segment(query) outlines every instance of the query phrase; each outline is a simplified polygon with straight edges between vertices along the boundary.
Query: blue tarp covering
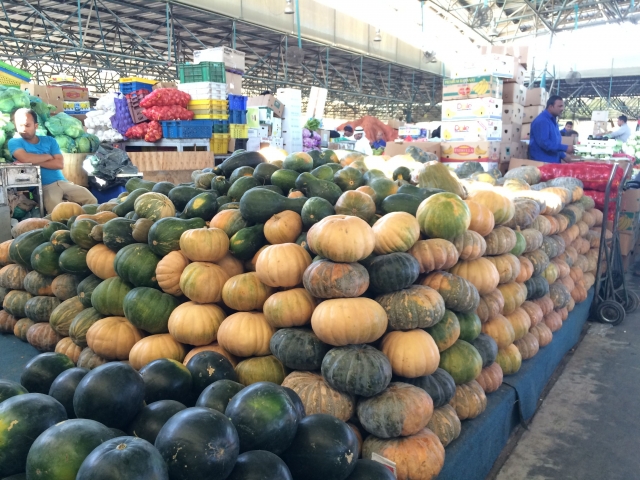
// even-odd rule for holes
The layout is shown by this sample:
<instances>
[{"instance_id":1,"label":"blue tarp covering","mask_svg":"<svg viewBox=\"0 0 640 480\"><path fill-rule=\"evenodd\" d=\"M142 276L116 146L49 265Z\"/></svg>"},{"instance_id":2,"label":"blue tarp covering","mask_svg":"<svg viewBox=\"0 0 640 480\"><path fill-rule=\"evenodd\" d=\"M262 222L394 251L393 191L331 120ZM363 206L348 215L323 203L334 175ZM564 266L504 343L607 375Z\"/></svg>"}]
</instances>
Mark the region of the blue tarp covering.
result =
<instances>
[{"instance_id":1,"label":"blue tarp covering","mask_svg":"<svg viewBox=\"0 0 640 480\"><path fill-rule=\"evenodd\" d=\"M445 466L438 477L439 480L484 480L506 444L513 429L522 421L529 421L535 412L538 400L549 379L566 353L576 345L588 316L593 297L593 289L591 289L587 300L577 305L570 314L560 330L554 333L552 342L531 359L523 362L521 369L516 375L506 377L502 386L488 397L487 409L476 419L462 422L462 432L459 438L446 448Z\"/></svg>"}]
</instances>

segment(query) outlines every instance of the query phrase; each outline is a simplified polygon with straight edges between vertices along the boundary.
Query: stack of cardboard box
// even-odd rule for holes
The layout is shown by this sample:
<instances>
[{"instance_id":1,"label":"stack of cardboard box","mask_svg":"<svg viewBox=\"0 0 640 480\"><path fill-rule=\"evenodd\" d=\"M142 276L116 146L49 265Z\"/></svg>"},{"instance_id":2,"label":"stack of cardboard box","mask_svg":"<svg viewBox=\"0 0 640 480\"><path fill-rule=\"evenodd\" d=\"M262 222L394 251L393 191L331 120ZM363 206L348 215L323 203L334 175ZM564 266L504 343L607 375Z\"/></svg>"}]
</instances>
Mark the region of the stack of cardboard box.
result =
<instances>
[{"instance_id":1,"label":"stack of cardboard box","mask_svg":"<svg viewBox=\"0 0 640 480\"><path fill-rule=\"evenodd\" d=\"M252 151L257 151L263 146L268 145L279 148L283 148L282 139L282 131L283 117L285 110L285 105L272 94L253 97L249 97L247 101L247 115L248 133L247 150Z\"/></svg>"},{"instance_id":2,"label":"stack of cardboard box","mask_svg":"<svg viewBox=\"0 0 640 480\"><path fill-rule=\"evenodd\" d=\"M593 111L591 119L594 123L593 136L602 136L609 130L608 126L609 112L605 110L606 111Z\"/></svg>"},{"instance_id":3,"label":"stack of cardboard box","mask_svg":"<svg viewBox=\"0 0 640 480\"><path fill-rule=\"evenodd\" d=\"M443 93L441 135L443 139L441 157L442 163L457 163L467 161L479 161L486 170L498 167L499 162L504 161L508 162L513 152L520 151L520 129L522 124L523 106L525 93L523 85L526 73L527 50L513 47L496 46L483 49L478 57L451 74L451 78L444 80ZM464 74L472 74L465 78Z\"/></svg>"},{"instance_id":4,"label":"stack of cardboard box","mask_svg":"<svg viewBox=\"0 0 640 480\"><path fill-rule=\"evenodd\" d=\"M302 97L301 90L290 88L281 88L277 90L278 99L284 103L284 108L282 120L282 138L284 150L291 153L303 151L302 136L302 131L304 123L302 115Z\"/></svg>"},{"instance_id":5,"label":"stack of cardboard box","mask_svg":"<svg viewBox=\"0 0 640 480\"><path fill-rule=\"evenodd\" d=\"M636 255L640 252L640 190L634 189L630 189L623 192L621 204L621 210L619 214L618 228L620 239L620 247L623 258L623 266L626 272L628 266L632 264ZM610 220L607 225L610 230L613 225Z\"/></svg>"},{"instance_id":6,"label":"stack of cardboard box","mask_svg":"<svg viewBox=\"0 0 640 480\"><path fill-rule=\"evenodd\" d=\"M523 116L523 124L521 134L521 139L526 141L530 140L530 134L531 124L536 117L545 110L547 101L549 97L548 92L543 88L531 88L526 91Z\"/></svg>"}]
</instances>

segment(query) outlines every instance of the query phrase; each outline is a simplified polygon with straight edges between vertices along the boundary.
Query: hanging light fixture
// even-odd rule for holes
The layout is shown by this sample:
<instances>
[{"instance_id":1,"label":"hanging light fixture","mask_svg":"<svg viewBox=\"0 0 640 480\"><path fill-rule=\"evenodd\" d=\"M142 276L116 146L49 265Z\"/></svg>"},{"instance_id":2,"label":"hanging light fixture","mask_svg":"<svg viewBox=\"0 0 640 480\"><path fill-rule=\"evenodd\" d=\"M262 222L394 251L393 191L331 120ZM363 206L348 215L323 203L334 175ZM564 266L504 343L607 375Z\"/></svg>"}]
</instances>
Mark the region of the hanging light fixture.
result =
<instances>
[{"instance_id":1,"label":"hanging light fixture","mask_svg":"<svg viewBox=\"0 0 640 480\"><path fill-rule=\"evenodd\" d=\"M284 11L285 14L292 14L294 13L294 9L292 5L292 0L286 0L286 5Z\"/></svg>"},{"instance_id":2,"label":"hanging light fixture","mask_svg":"<svg viewBox=\"0 0 640 480\"><path fill-rule=\"evenodd\" d=\"M381 42L382 38L381 36L381 32L379 28L377 30L376 28L376 33L373 40L375 42Z\"/></svg>"}]
</instances>

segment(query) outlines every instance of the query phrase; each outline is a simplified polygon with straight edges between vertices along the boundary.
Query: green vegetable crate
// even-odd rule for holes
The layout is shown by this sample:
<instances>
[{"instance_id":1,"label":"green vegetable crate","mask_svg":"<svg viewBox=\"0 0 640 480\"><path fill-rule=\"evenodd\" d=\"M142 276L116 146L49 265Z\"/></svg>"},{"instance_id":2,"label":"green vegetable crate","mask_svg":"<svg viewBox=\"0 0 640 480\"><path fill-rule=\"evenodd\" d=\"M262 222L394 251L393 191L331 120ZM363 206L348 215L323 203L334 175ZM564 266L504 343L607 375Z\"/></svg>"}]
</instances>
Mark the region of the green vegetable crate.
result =
<instances>
[{"instance_id":1,"label":"green vegetable crate","mask_svg":"<svg viewBox=\"0 0 640 480\"><path fill-rule=\"evenodd\" d=\"M224 62L202 62L196 65L190 64L182 64L178 66L180 82L183 83L206 82L226 83L226 75Z\"/></svg>"}]
</instances>

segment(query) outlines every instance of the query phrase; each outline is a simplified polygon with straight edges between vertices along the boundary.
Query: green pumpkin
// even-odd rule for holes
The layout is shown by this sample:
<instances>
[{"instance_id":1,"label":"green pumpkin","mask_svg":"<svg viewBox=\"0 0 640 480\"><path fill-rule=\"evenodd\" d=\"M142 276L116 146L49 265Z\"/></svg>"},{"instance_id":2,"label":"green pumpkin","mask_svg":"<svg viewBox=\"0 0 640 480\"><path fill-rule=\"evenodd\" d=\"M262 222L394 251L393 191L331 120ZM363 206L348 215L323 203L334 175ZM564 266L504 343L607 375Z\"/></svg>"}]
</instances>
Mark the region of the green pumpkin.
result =
<instances>
[{"instance_id":1,"label":"green pumpkin","mask_svg":"<svg viewBox=\"0 0 640 480\"><path fill-rule=\"evenodd\" d=\"M269 220L272 216L286 210L291 210L300 214L302 209L308 198L289 198L267 189L261 188L253 188L245 193L240 201L239 209L242 215L247 221L257 223L264 223Z\"/></svg>"},{"instance_id":2,"label":"green pumpkin","mask_svg":"<svg viewBox=\"0 0 640 480\"><path fill-rule=\"evenodd\" d=\"M476 349L470 344L463 340L458 340L452 346L440 353L440 362L439 367L449 373L452 377L457 385L467 383L476 378L480 373L482 369L482 358Z\"/></svg>"},{"instance_id":3,"label":"green pumpkin","mask_svg":"<svg viewBox=\"0 0 640 480\"><path fill-rule=\"evenodd\" d=\"M47 242L40 245L33 250L31 257L31 264L33 269L40 274L51 277L56 277L62 273L61 269L59 265L59 260L61 253L56 250L51 242Z\"/></svg>"},{"instance_id":4,"label":"green pumpkin","mask_svg":"<svg viewBox=\"0 0 640 480\"><path fill-rule=\"evenodd\" d=\"M420 204L416 214L422 233L430 238L441 238L449 240L464 233L470 225L471 217L469 208L465 202L456 194L444 192L436 194L429 197Z\"/></svg>"},{"instance_id":5,"label":"green pumpkin","mask_svg":"<svg viewBox=\"0 0 640 480\"><path fill-rule=\"evenodd\" d=\"M143 189L147 191L151 191L151 189L157 184L152 181L145 180L139 177L132 177L126 182L125 187L126 191L131 193L137 189Z\"/></svg>"},{"instance_id":6,"label":"green pumpkin","mask_svg":"<svg viewBox=\"0 0 640 480\"><path fill-rule=\"evenodd\" d=\"M180 249L179 241L181 236L185 231L205 227L206 223L202 218L195 218L186 220L173 217L167 217L156 221L151 227L148 233L148 244L152 252L160 256L164 256L171 252Z\"/></svg>"},{"instance_id":7,"label":"green pumpkin","mask_svg":"<svg viewBox=\"0 0 640 480\"><path fill-rule=\"evenodd\" d=\"M124 201L113 208L111 211L120 217L123 217L129 213L134 211L134 207L136 199L142 195L149 192L149 190L143 188L139 188L129 193Z\"/></svg>"},{"instance_id":8,"label":"green pumpkin","mask_svg":"<svg viewBox=\"0 0 640 480\"><path fill-rule=\"evenodd\" d=\"M181 303L176 298L171 295L166 294L156 289L147 287L139 287L131 290L127 293L123 300L123 306L124 316L136 327L152 334L168 333L168 323L171 312Z\"/></svg>"},{"instance_id":9,"label":"green pumpkin","mask_svg":"<svg viewBox=\"0 0 640 480\"><path fill-rule=\"evenodd\" d=\"M328 201L331 205L335 205L338 199L342 195L342 191L339 186L332 182L318 179L310 173L301 173L295 181L295 187L304 193L308 197L321 197Z\"/></svg>"},{"instance_id":10,"label":"green pumpkin","mask_svg":"<svg viewBox=\"0 0 640 480\"><path fill-rule=\"evenodd\" d=\"M446 308L456 312L460 312L475 311L479 305L480 299L478 291L474 285L466 279L450 273L441 271L437 271L427 275L421 283L436 290L442 297L445 303Z\"/></svg>"},{"instance_id":11,"label":"green pumpkin","mask_svg":"<svg viewBox=\"0 0 640 480\"><path fill-rule=\"evenodd\" d=\"M240 206L239 202L227 202L225 203L219 207L218 211L229 210L238 210Z\"/></svg>"},{"instance_id":12,"label":"green pumpkin","mask_svg":"<svg viewBox=\"0 0 640 480\"><path fill-rule=\"evenodd\" d=\"M47 241L43 234L43 229L36 229L24 233L15 238L11 243L9 249L9 257L13 262L28 268L28 269L32 269L31 260L31 255L36 248Z\"/></svg>"},{"instance_id":13,"label":"green pumpkin","mask_svg":"<svg viewBox=\"0 0 640 480\"><path fill-rule=\"evenodd\" d=\"M227 194L231 199L232 201L236 202L240 201L244 194L249 190L261 184L257 179L252 176L248 176L239 178L236 182L231 185L229 189Z\"/></svg>"},{"instance_id":14,"label":"green pumpkin","mask_svg":"<svg viewBox=\"0 0 640 480\"><path fill-rule=\"evenodd\" d=\"M290 154L283 160L283 169L288 169L293 170L299 173L310 172L314 169L314 164L313 159L308 153L300 152Z\"/></svg>"},{"instance_id":15,"label":"green pumpkin","mask_svg":"<svg viewBox=\"0 0 640 480\"><path fill-rule=\"evenodd\" d=\"M90 327L96 322L105 317L98 312L95 308L91 307L83 310L74 317L69 327L69 336L75 344L83 348L87 348L86 334ZM80 360L78 360L78 365L80 365Z\"/></svg>"},{"instance_id":16,"label":"green pumpkin","mask_svg":"<svg viewBox=\"0 0 640 480\"><path fill-rule=\"evenodd\" d=\"M71 227L70 232L72 241L81 248L88 250L98 243L90 235L93 228L99 224L91 219L83 219L75 222Z\"/></svg>"},{"instance_id":17,"label":"green pumpkin","mask_svg":"<svg viewBox=\"0 0 640 480\"><path fill-rule=\"evenodd\" d=\"M176 210L174 205L168 197L159 193L149 192L137 198L134 205L135 213L140 217L149 219L155 221L165 217L171 217L175 215Z\"/></svg>"},{"instance_id":18,"label":"green pumpkin","mask_svg":"<svg viewBox=\"0 0 640 480\"><path fill-rule=\"evenodd\" d=\"M69 230L69 228L64 224L60 222L56 222L52 221L47 226L43 227L42 232L44 238L49 239L50 239L52 234L56 231L63 230Z\"/></svg>"},{"instance_id":19,"label":"green pumpkin","mask_svg":"<svg viewBox=\"0 0 640 480\"><path fill-rule=\"evenodd\" d=\"M284 328L277 330L270 340L270 349L273 355L288 368L295 370L305 370L309 371L320 370L323 359L331 347L321 341L310 328L302 328Z\"/></svg>"},{"instance_id":20,"label":"green pumpkin","mask_svg":"<svg viewBox=\"0 0 640 480\"><path fill-rule=\"evenodd\" d=\"M428 287L420 285L413 285L408 288L378 296L375 300L384 308L387 313L388 319L388 328L391 330L407 330L432 327L442 320L445 313L445 303L441 296L434 290Z\"/></svg>"},{"instance_id":21,"label":"green pumpkin","mask_svg":"<svg viewBox=\"0 0 640 480\"><path fill-rule=\"evenodd\" d=\"M274 173L280 169L278 166L270 163L262 163L255 168L253 172L253 176L261 183L267 185L271 184L271 178Z\"/></svg>"},{"instance_id":22,"label":"green pumpkin","mask_svg":"<svg viewBox=\"0 0 640 480\"><path fill-rule=\"evenodd\" d=\"M448 404L455 395L456 391L456 385L454 380L450 374L441 368L438 368L433 374L414 378L395 377L394 381L404 382L418 387L424 390L429 394L433 401L433 407L438 408Z\"/></svg>"},{"instance_id":23,"label":"green pumpkin","mask_svg":"<svg viewBox=\"0 0 640 480\"><path fill-rule=\"evenodd\" d=\"M23 284L24 290L35 296L43 296L52 294L52 283L54 278L50 276L46 276L35 270L30 272L24 277ZM9 291L7 288L3 295L5 295Z\"/></svg>"},{"instance_id":24,"label":"green pumpkin","mask_svg":"<svg viewBox=\"0 0 640 480\"><path fill-rule=\"evenodd\" d=\"M92 274L88 276L79 283L77 287L77 295L82 304L87 308L92 307L91 297L93 292L98 285L102 283L102 279Z\"/></svg>"},{"instance_id":25,"label":"green pumpkin","mask_svg":"<svg viewBox=\"0 0 640 480\"><path fill-rule=\"evenodd\" d=\"M564 308L568 306L571 300L571 294L565 285L558 281L554 283L549 285L549 295L554 305L554 309L558 310Z\"/></svg>"},{"instance_id":26,"label":"green pumpkin","mask_svg":"<svg viewBox=\"0 0 640 480\"><path fill-rule=\"evenodd\" d=\"M525 238L519 230L515 231L516 239L516 244L514 248L509 252L515 256L519 256L523 254L526 248L526 242Z\"/></svg>"},{"instance_id":27,"label":"green pumpkin","mask_svg":"<svg viewBox=\"0 0 640 480\"><path fill-rule=\"evenodd\" d=\"M211 193L206 192L198 195L189 201L189 202L185 207L181 215L182 219L200 218L206 221L210 221L216 213L218 208L216 195Z\"/></svg>"},{"instance_id":28,"label":"green pumpkin","mask_svg":"<svg viewBox=\"0 0 640 480\"><path fill-rule=\"evenodd\" d=\"M328 216L335 215L335 209L331 203L323 198L319 197L312 197L307 200L302 208L301 213L302 222L305 229L309 229L312 226Z\"/></svg>"},{"instance_id":29,"label":"green pumpkin","mask_svg":"<svg viewBox=\"0 0 640 480\"><path fill-rule=\"evenodd\" d=\"M192 376L188 369L182 363L172 359L164 358L152 361L139 370L145 384L145 401L148 405L158 401L169 400L180 402L184 404L191 404L193 401L191 390L192 384Z\"/></svg>"},{"instance_id":30,"label":"green pumpkin","mask_svg":"<svg viewBox=\"0 0 640 480\"><path fill-rule=\"evenodd\" d=\"M397 183L385 177L381 177L377 178L373 178L368 184L374 191L376 195L375 197L376 205L381 205L382 201L389 196L397 193L398 187Z\"/></svg>"},{"instance_id":31,"label":"green pumpkin","mask_svg":"<svg viewBox=\"0 0 640 480\"><path fill-rule=\"evenodd\" d=\"M197 407L206 407L224 413L229 402L233 397L245 387L243 384L230 380L223 379L217 381L205 388L198 398L196 404Z\"/></svg>"},{"instance_id":32,"label":"green pumpkin","mask_svg":"<svg viewBox=\"0 0 640 480\"><path fill-rule=\"evenodd\" d=\"M222 210L225 209L224 206L230 203L232 203L231 198L225 195L221 196L216 199L216 203L218 210Z\"/></svg>"},{"instance_id":33,"label":"green pumpkin","mask_svg":"<svg viewBox=\"0 0 640 480\"><path fill-rule=\"evenodd\" d=\"M230 185L232 185L239 179L243 177L252 177L254 172L254 168L246 166L244 167L240 167L233 171L229 178Z\"/></svg>"},{"instance_id":34,"label":"green pumpkin","mask_svg":"<svg viewBox=\"0 0 640 480\"><path fill-rule=\"evenodd\" d=\"M241 260L250 260L260 248L266 244L266 240L264 234L264 224L259 224L254 226L241 229L230 238L229 251L237 258Z\"/></svg>"},{"instance_id":35,"label":"green pumpkin","mask_svg":"<svg viewBox=\"0 0 640 480\"><path fill-rule=\"evenodd\" d=\"M163 181L155 184L151 190L152 192L161 193L165 195L169 195L167 194L176 186L172 183L167 181Z\"/></svg>"},{"instance_id":36,"label":"green pumpkin","mask_svg":"<svg viewBox=\"0 0 640 480\"><path fill-rule=\"evenodd\" d=\"M93 291L91 297L92 306L97 312L105 316L124 316L124 307L123 305L125 296L132 290L132 286L128 283L124 281L119 277L112 277L101 282Z\"/></svg>"},{"instance_id":37,"label":"green pumpkin","mask_svg":"<svg viewBox=\"0 0 640 480\"><path fill-rule=\"evenodd\" d=\"M403 166L396 168L393 173L391 178L395 181L399 180L403 180L409 182L411 179L411 172L408 167Z\"/></svg>"},{"instance_id":38,"label":"green pumpkin","mask_svg":"<svg viewBox=\"0 0 640 480\"><path fill-rule=\"evenodd\" d=\"M223 174L228 178L234 170L240 167L245 166L256 168L261 163L267 162L263 155L258 152L249 152L242 150L237 150L217 167L213 170L217 174Z\"/></svg>"},{"instance_id":39,"label":"green pumpkin","mask_svg":"<svg viewBox=\"0 0 640 480\"><path fill-rule=\"evenodd\" d=\"M203 190L189 186L177 186L170 190L167 196L173 203L177 211L182 211L191 199L200 194L203 193ZM212 181L212 185L215 181L215 177ZM220 195L224 195L217 190Z\"/></svg>"},{"instance_id":40,"label":"green pumpkin","mask_svg":"<svg viewBox=\"0 0 640 480\"><path fill-rule=\"evenodd\" d=\"M296 170L279 169L272 174L270 179L272 185L275 185L281 188L283 192L288 192L292 189L296 188L296 180L300 174Z\"/></svg>"},{"instance_id":41,"label":"green pumpkin","mask_svg":"<svg viewBox=\"0 0 640 480\"><path fill-rule=\"evenodd\" d=\"M248 386L260 382L270 382L279 385L282 383L289 372L279 360L272 354L267 356L263 356L245 359L238 363L235 368L239 383Z\"/></svg>"},{"instance_id":42,"label":"green pumpkin","mask_svg":"<svg viewBox=\"0 0 640 480\"><path fill-rule=\"evenodd\" d=\"M352 190L356 189L364 184L363 175L360 171L355 168L349 167L345 167L334 174L333 180L335 184L339 186L342 191Z\"/></svg>"},{"instance_id":43,"label":"green pumpkin","mask_svg":"<svg viewBox=\"0 0 640 480\"><path fill-rule=\"evenodd\" d=\"M382 352L375 348L367 345L350 345L342 347L333 348L326 354L322 362L321 372L326 382L333 388L343 393L365 397L371 397L380 393L388 387L392 377L392 368L389 360Z\"/></svg>"},{"instance_id":44,"label":"green pumpkin","mask_svg":"<svg viewBox=\"0 0 640 480\"><path fill-rule=\"evenodd\" d=\"M322 180L329 181L333 181L335 171L328 165L323 165L318 167L311 171L312 175Z\"/></svg>"},{"instance_id":45,"label":"green pumpkin","mask_svg":"<svg viewBox=\"0 0 640 480\"><path fill-rule=\"evenodd\" d=\"M367 269L369 273L370 283L370 289L377 294L383 294L409 287L416 281L420 273L420 267L418 262L412 255L402 252L397 252L378 256L372 260Z\"/></svg>"},{"instance_id":46,"label":"green pumpkin","mask_svg":"<svg viewBox=\"0 0 640 480\"><path fill-rule=\"evenodd\" d=\"M187 408L184 404L174 400L161 400L147 404L134 419L128 427L127 433L134 437L138 437L147 441L153 445L162 426L174 415ZM147 383L145 384L145 396L146 392ZM190 381L190 375L188 371L187 372Z\"/></svg>"},{"instance_id":47,"label":"green pumpkin","mask_svg":"<svg viewBox=\"0 0 640 480\"><path fill-rule=\"evenodd\" d=\"M60 305L60 300L55 297L43 296L34 296L25 303L25 311L26 317L35 322L49 322L50 316L54 309Z\"/></svg>"},{"instance_id":48,"label":"green pumpkin","mask_svg":"<svg viewBox=\"0 0 640 480\"><path fill-rule=\"evenodd\" d=\"M463 313L461 312L456 314L460 327L460 339L472 343L476 339L481 332L482 326L479 316L474 312L467 312Z\"/></svg>"},{"instance_id":49,"label":"green pumpkin","mask_svg":"<svg viewBox=\"0 0 640 480\"><path fill-rule=\"evenodd\" d=\"M59 230L54 232L53 232L50 238L50 242L56 252L61 253L72 246L73 246L73 242L71 239L70 230Z\"/></svg>"},{"instance_id":50,"label":"green pumpkin","mask_svg":"<svg viewBox=\"0 0 640 480\"><path fill-rule=\"evenodd\" d=\"M459 338L461 329L458 317L451 310L445 310L445 313L441 321L433 326L426 329L426 330L433 338L440 352L442 352L452 346Z\"/></svg>"},{"instance_id":51,"label":"green pumpkin","mask_svg":"<svg viewBox=\"0 0 640 480\"><path fill-rule=\"evenodd\" d=\"M533 275L536 276L541 275L550 263L549 257L541 248L532 252L526 252L522 255L526 258L530 260L534 268Z\"/></svg>"},{"instance_id":52,"label":"green pumpkin","mask_svg":"<svg viewBox=\"0 0 640 480\"><path fill-rule=\"evenodd\" d=\"M86 308L77 296L75 296L60 303L51 313L49 320L49 322L54 331L60 335L65 336L69 336L69 329L76 315Z\"/></svg>"},{"instance_id":53,"label":"green pumpkin","mask_svg":"<svg viewBox=\"0 0 640 480\"><path fill-rule=\"evenodd\" d=\"M60 254L59 263L60 268L63 272L83 276L91 273L86 262L86 258L88 251L76 245L74 245Z\"/></svg>"},{"instance_id":54,"label":"green pumpkin","mask_svg":"<svg viewBox=\"0 0 640 480\"><path fill-rule=\"evenodd\" d=\"M17 290L12 290L7 293L3 301L3 309L11 315L19 319L26 317L25 306L28 301L34 297L25 291Z\"/></svg>"},{"instance_id":55,"label":"green pumpkin","mask_svg":"<svg viewBox=\"0 0 640 480\"><path fill-rule=\"evenodd\" d=\"M116 272L120 278L136 287L157 287L157 282L155 274L156 267L160 259L151 249L150 245L140 244L133 244L122 248L117 254L114 260L114 267Z\"/></svg>"},{"instance_id":56,"label":"green pumpkin","mask_svg":"<svg viewBox=\"0 0 640 480\"><path fill-rule=\"evenodd\" d=\"M422 200L412 195L401 193L396 193L385 198L381 203L381 209L384 214L386 214L399 211L409 213L415 217L419 206Z\"/></svg>"},{"instance_id":57,"label":"green pumpkin","mask_svg":"<svg viewBox=\"0 0 640 480\"><path fill-rule=\"evenodd\" d=\"M479 353L482 359L482 367L485 368L489 366L494 363L498 353L498 348L497 344L493 338L486 334L480 333L471 343L476 349Z\"/></svg>"}]
</instances>

